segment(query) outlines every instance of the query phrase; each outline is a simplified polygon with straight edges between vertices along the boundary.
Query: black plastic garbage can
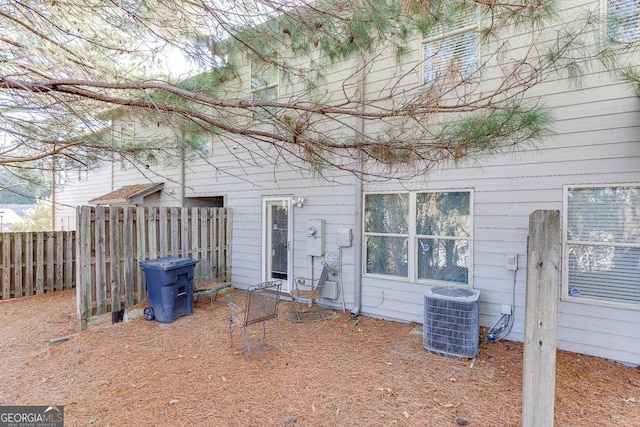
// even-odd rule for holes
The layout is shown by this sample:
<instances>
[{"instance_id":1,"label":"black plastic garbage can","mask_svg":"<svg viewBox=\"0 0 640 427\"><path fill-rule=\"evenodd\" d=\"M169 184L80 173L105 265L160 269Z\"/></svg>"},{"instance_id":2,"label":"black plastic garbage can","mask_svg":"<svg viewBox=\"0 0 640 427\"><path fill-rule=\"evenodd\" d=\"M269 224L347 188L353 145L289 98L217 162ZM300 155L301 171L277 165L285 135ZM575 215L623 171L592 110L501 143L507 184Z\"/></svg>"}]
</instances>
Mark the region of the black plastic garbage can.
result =
<instances>
[{"instance_id":1,"label":"black plastic garbage can","mask_svg":"<svg viewBox=\"0 0 640 427\"><path fill-rule=\"evenodd\" d=\"M172 323L177 317L193 314L193 289L194 267L198 261L190 258L165 257L146 261L139 263L145 274L149 305L145 310L145 319L150 320L154 319L162 323Z\"/></svg>"}]
</instances>

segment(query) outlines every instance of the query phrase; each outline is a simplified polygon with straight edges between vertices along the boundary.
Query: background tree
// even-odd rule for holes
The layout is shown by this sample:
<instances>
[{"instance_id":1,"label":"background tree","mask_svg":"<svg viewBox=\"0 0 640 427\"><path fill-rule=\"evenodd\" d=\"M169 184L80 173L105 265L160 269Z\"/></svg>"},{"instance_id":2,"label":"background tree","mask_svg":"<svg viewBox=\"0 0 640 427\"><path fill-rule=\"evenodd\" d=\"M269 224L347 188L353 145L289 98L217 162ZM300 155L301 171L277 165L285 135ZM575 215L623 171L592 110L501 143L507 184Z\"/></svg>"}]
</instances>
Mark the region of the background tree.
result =
<instances>
[{"instance_id":1,"label":"background tree","mask_svg":"<svg viewBox=\"0 0 640 427\"><path fill-rule=\"evenodd\" d=\"M50 199L38 198L35 207L26 211L26 214L22 222L17 223L12 226L12 231L17 232L28 232L49 231L53 230L52 217L52 204Z\"/></svg>"},{"instance_id":2,"label":"background tree","mask_svg":"<svg viewBox=\"0 0 640 427\"><path fill-rule=\"evenodd\" d=\"M556 1L430 0L341 0L304 4L297 0L263 0L252 2L196 0L0 0L0 109L5 133L0 165L9 168L63 169L80 165L90 167L108 151L127 156L153 148L174 155L198 147L198 138L175 138L176 147L141 139L125 146L104 135L108 110L119 107L119 114L140 110L159 116L190 134L210 134L219 144L239 145L252 140L271 145L272 153L263 153L270 161L302 159L311 171L337 167L365 178L412 175L426 171L439 162L462 159L538 141L551 133L551 114L528 95L532 88L554 73L573 78L580 77L596 57L607 65L617 51L594 41L599 28L598 11L588 11L569 22L559 22ZM409 42L474 17L482 16L471 40L486 53L472 69L462 62L406 88L410 71L398 75L377 95L363 100L357 80L374 66L382 49L393 50L399 62L410 52ZM299 82L301 89L287 98L253 97L226 91L226 82L237 77L239 51L247 51L265 66ZM339 101L326 96L319 90L330 67L345 59L357 64L355 73L343 82L344 95ZM175 52L180 52L205 72L190 78L163 73ZM383 167L363 169L356 158ZM509 44L511 35L518 34L518 46ZM490 75L491 90L481 89ZM269 69L252 79L268 78ZM468 39L453 49L464 49Z\"/></svg>"},{"instance_id":3,"label":"background tree","mask_svg":"<svg viewBox=\"0 0 640 427\"><path fill-rule=\"evenodd\" d=\"M7 204L35 204L38 197L48 197L50 194L49 178L41 173L31 170L24 170L20 173L16 174L14 170L10 169L2 169L0 172L0 205Z\"/></svg>"}]
</instances>

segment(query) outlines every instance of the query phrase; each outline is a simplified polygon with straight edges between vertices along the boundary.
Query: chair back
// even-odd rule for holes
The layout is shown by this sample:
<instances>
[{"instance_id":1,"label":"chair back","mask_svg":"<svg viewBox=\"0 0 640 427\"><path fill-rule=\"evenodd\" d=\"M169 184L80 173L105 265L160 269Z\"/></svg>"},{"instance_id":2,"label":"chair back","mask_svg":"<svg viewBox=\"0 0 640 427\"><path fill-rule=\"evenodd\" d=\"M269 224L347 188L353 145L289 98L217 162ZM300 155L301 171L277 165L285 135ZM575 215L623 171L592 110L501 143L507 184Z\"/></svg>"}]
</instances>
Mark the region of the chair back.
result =
<instances>
[{"instance_id":1,"label":"chair back","mask_svg":"<svg viewBox=\"0 0 640 427\"><path fill-rule=\"evenodd\" d=\"M243 324L245 326L264 321L277 318L280 293L282 283L281 279L276 281L268 281L249 287L247 291L247 298L245 312L245 318Z\"/></svg>"},{"instance_id":2,"label":"chair back","mask_svg":"<svg viewBox=\"0 0 640 427\"><path fill-rule=\"evenodd\" d=\"M318 298L322 297L322 295L324 288L329 276L329 267L325 264L323 268L319 279L315 288L315 290L317 297Z\"/></svg>"}]
</instances>

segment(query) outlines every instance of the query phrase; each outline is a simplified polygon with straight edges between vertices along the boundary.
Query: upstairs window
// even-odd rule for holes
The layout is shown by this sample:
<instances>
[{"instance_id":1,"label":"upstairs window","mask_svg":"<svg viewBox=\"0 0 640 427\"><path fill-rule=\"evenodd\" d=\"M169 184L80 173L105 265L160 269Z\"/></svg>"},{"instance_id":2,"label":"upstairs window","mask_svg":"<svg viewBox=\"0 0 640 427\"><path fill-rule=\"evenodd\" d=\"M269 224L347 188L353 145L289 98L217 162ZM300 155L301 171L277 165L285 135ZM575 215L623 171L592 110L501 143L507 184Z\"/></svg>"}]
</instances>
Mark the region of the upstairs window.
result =
<instances>
[{"instance_id":1,"label":"upstairs window","mask_svg":"<svg viewBox=\"0 0 640 427\"><path fill-rule=\"evenodd\" d=\"M256 58L251 61L251 94L253 102L276 102L278 98L278 71L275 65ZM267 116L273 116L277 110L273 107L257 107L254 112L254 119Z\"/></svg>"},{"instance_id":2,"label":"upstairs window","mask_svg":"<svg viewBox=\"0 0 640 427\"><path fill-rule=\"evenodd\" d=\"M640 41L640 0L607 0L607 36L610 43L631 43Z\"/></svg>"},{"instance_id":3,"label":"upstairs window","mask_svg":"<svg viewBox=\"0 0 640 427\"><path fill-rule=\"evenodd\" d=\"M124 171L129 169L131 159L129 157L126 153L133 153L135 150L135 145L137 144L136 125L134 121L120 122L119 129L114 136L114 140L117 140L118 148L121 151L120 156L120 169Z\"/></svg>"},{"instance_id":4,"label":"upstairs window","mask_svg":"<svg viewBox=\"0 0 640 427\"><path fill-rule=\"evenodd\" d=\"M627 304L640 308L640 186L605 186L601 187L579 187L566 189L565 236L564 246L566 294L569 298Z\"/></svg>"},{"instance_id":5,"label":"upstairs window","mask_svg":"<svg viewBox=\"0 0 640 427\"><path fill-rule=\"evenodd\" d=\"M472 75L477 70L476 49L477 13L475 9L456 7L455 2L442 2L440 8L434 11L435 16L441 16L441 20L437 28L426 34L422 43L423 83L427 84L445 80L458 80Z\"/></svg>"}]
</instances>

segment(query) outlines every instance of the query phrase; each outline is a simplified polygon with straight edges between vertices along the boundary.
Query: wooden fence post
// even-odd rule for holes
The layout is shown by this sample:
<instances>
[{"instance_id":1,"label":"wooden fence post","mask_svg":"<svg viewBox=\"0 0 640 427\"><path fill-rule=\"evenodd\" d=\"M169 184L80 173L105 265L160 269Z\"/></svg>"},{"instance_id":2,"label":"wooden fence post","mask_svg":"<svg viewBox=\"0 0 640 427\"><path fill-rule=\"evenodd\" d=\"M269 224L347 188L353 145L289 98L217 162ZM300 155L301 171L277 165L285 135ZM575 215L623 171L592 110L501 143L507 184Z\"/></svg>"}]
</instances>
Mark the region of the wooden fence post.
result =
<instances>
[{"instance_id":1,"label":"wooden fence post","mask_svg":"<svg viewBox=\"0 0 640 427\"><path fill-rule=\"evenodd\" d=\"M523 375L523 404L522 427L552 427L554 422L555 377L556 363L557 321L558 292L560 271L560 251L561 243L560 216L557 211L546 211L538 210L531 214L529 220L529 233L527 263L525 318L524 364Z\"/></svg>"}]
</instances>

